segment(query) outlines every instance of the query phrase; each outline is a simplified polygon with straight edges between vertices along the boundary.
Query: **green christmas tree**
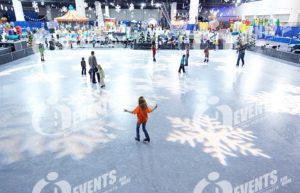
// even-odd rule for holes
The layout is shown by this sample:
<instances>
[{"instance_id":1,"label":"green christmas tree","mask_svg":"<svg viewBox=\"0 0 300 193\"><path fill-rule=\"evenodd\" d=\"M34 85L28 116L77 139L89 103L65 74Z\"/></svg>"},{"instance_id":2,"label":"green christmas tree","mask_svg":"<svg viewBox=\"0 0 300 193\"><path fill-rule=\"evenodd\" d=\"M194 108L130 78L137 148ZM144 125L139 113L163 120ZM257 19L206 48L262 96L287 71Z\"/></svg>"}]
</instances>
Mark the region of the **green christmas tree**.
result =
<instances>
[{"instance_id":1,"label":"green christmas tree","mask_svg":"<svg viewBox=\"0 0 300 193\"><path fill-rule=\"evenodd\" d=\"M31 32L30 32L28 36L28 43L29 47L32 47L33 45L33 36Z\"/></svg>"},{"instance_id":2,"label":"green christmas tree","mask_svg":"<svg viewBox=\"0 0 300 193\"><path fill-rule=\"evenodd\" d=\"M280 25L280 20L278 18L276 21L276 26L279 27Z\"/></svg>"},{"instance_id":3,"label":"green christmas tree","mask_svg":"<svg viewBox=\"0 0 300 193\"><path fill-rule=\"evenodd\" d=\"M150 31L149 33L148 31L147 36L146 42L151 42Z\"/></svg>"},{"instance_id":4,"label":"green christmas tree","mask_svg":"<svg viewBox=\"0 0 300 193\"><path fill-rule=\"evenodd\" d=\"M143 31L140 35L138 42L140 43L144 43L145 39L145 38Z\"/></svg>"}]
</instances>

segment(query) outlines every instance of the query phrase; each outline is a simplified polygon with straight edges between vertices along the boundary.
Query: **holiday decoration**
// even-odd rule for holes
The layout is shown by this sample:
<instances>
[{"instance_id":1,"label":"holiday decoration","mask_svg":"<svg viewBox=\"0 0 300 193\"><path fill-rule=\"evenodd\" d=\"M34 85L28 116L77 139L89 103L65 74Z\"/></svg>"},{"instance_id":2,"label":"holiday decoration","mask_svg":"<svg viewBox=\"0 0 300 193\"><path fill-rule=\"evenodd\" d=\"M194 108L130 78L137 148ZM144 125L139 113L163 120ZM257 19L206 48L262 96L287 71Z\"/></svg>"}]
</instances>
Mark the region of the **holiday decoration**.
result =
<instances>
[{"instance_id":1,"label":"holiday decoration","mask_svg":"<svg viewBox=\"0 0 300 193\"><path fill-rule=\"evenodd\" d=\"M67 7L63 6L61 10L63 12L67 12L68 11Z\"/></svg>"},{"instance_id":2,"label":"holiday decoration","mask_svg":"<svg viewBox=\"0 0 300 193\"><path fill-rule=\"evenodd\" d=\"M199 29L202 30L208 30L208 22L199 22Z\"/></svg>"},{"instance_id":3,"label":"holiday decoration","mask_svg":"<svg viewBox=\"0 0 300 193\"><path fill-rule=\"evenodd\" d=\"M280 20L278 18L276 21L276 26L279 27L280 25Z\"/></svg>"},{"instance_id":4,"label":"holiday decoration","mask_svg":"<svg viewBox=\"0 0 300 193\"><path fill-rule=\"evenodd\" d=\"M2 17L1 20L2 23L6 23L7 22L7 18L6 17Z\"/></svg>"},{"instance_id":5,"label":"holiday decoration","mask_svg":"<svg viewBox=\"0 0 300 193\"><path fill-rule=\"evenodd\" d=\"M35 1L32 2L32 7L34 8L35 12L37 12L38 14L39 10L38 3Z\"/></svg>"},{"instance_id":6,"label":"holiday decoration","mask_svg":"<svg viewBox=\"0 0 300 193\"><path fill-rule=\"evenodd\" d=\"M33 36L31 32L29 32L28 39L28 43L29 47L32 47L33 45Z\"/></svg>"},{"instance_id":7,"label":"holiday decoration","mask_svg":"<svg viewBox=\"0 0 300 193\"><path fill-rule=\"evenodd\" d=\"M21 35L22 33L22 27L21 26L17 26L15 27L16 31L16 34Z\"/></svg>"},{"instance_id":8,"label":"holiday decoration","mask_svg":"<svg viewBox=\"0 0 300 193\"><path fill-rule=\"evenodd\" d=\"M219 24L218 20L212 20L214 21L210 21L209 24L209 28L212 30L216 30L218 28Z\"/></svg>"},{"instance_id":9,"label":"holiday decoration","mask_svg":"<svg viewBox=\"0 0 300 193\"><path fill-rule=\"evenodd\" d=\"M69 10L64 16L55 18L56 21L61 22L78 22L83 23L88 22L89 19L80 15L75 11L73 6L71 4L69 7Z\"/></svg>"},{"instance_id":10,"label":"holiday decoration","mask_svg":"<svg viewBox=\"0 0 300 193\"><path fill-rule=\"evenodd\" d=\"M116 12L119 13L121 11L121 7L122 6L118 5L114 8L116 8Z\"/></svg>"},{"instance_id":11,"label":"holiday decoration","mask_svg":"<svg viewBox=\"0 0 300 193\"><path fill-rule=\"evenodd\" d=\"M140 43L144 43L145 41L144 33L142 32L139 37L138 43L139 42Z\"/></svg>"},{"instance_id":12,"label":"holiday decoration","mask_svg":"<svg viewBox=\"0 0 300 193\"><path fill-rule=\"evenodd\" d=\"M151 42L150 32L148 32L147 35L146 42L149 42L147 43Z\"/></svg>"},{"instance_id":13,"label":"holiday decoration","mask_svg":"<svg viewBox=\"0 0 300 193\"><path fill-rule=\"evenodd\" d=\"M129 11L133 11L134 9L134 4L132 2L129 7Z\"/></svg>"}]
</instances>

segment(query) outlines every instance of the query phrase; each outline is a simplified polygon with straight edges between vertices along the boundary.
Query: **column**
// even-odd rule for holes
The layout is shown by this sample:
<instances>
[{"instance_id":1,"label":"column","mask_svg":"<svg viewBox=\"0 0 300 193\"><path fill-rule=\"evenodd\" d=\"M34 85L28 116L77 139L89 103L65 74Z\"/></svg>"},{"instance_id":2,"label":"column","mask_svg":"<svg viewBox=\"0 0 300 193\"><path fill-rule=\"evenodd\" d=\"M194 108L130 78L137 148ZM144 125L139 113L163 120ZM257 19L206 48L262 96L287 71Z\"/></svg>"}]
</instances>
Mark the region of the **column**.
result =
<instances>
[{"instance_id":1,"label":"column","mask_svg":"<svg viewBox=\"0 0 300 193\"><path fill-rule=\"evenodd\" d=\"M171 20L174 20L177 13L177 2L172 2L171 5Z\"/></svg>"},{"instance_id":2,"label":"column","mask_svg":"<svg viewBox=\"0 0 300 193\"><path fill-rule=\"evenodd\" d=\"M80 15L85 17L86 16L84 4L84 0L75 0L76 8L77 13Z\"/></svg>"},{"instance_id":3,"label":"column","mask_svg":"<svg viewBox=\"0 0 300 193\"><path fill-rule=\"evenodd\" d=\"M299 20L298 22L299 16L299 11L297 9L293 9L293 7L290 12L290 14L288 24L290 26L297 26L300 22Z\"/></svg>"},{"instance_id":4,"label":"column","mask_svg":"<svg viewBox=\"0 0 300 193\"><path fill-rule=\"evenodd\" d=\"M103 16L102 12L101 3L98 1L95 2L95 7L96 15L98 23L98 26L103 27L104 25Z\"/></svg>"},{"instance_id":5,"label":"column","mask_svg":"<svg viewBox=\"0 0 300 193\"><path fill-rule=\"evenodd\" d=\"M199 0L191 0L190 3L189 19L189 24L196 24L196 23L198 16Z\"/></svg>"},{"instance_id":6,"label":"column","mask_svg":"<svg viewBox=\"0 0 300 193\"><path fill-rule=\"evenodd\" d=\"M50 5L47 5L46 8L46 16L48 21L50 21L54 18L52 18L52 14Z\"/></svg>"},{"instance_id":7,"label":"column","mask_svg":"<svg viewBox=\"0 0 300 193\"><path fill-rule=\"evenodd\" d=\"M105 13L106 17L110 18L110 14L109 7L108 5L105 5Z\"/></svg>"},{"instance_id":8,"label":"column","mask_svg":"<svg viewBox=\"0 0 300 193\"><path fill-rule=\"evenodd\" d=\"M24 14L21 1L19 0L12 0L13 4L13 6L16 18L16 21L25 21Z\"/></svg>"}]
</instances>

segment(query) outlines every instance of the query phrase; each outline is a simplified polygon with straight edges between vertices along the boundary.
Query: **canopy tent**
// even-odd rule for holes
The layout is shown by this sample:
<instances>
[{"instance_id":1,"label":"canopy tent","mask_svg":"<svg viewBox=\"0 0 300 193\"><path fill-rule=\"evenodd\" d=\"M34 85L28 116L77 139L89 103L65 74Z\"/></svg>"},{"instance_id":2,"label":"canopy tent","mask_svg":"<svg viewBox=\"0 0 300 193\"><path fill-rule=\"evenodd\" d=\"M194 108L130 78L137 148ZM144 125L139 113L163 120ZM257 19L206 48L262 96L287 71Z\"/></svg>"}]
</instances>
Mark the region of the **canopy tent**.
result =
<instances>
[{"instance_id":1,"label":"canopy tent","mask_svg":"<svg viewBox=\"0 0 300 193\"><path fill-rule=\"evenodd\" d=\"M69 9L69 10L64 16L55 18L56 21L61 22L88 22L89 20L89 19L78 14L74 8L70 6Z\"/></svg>"}]
</instances>

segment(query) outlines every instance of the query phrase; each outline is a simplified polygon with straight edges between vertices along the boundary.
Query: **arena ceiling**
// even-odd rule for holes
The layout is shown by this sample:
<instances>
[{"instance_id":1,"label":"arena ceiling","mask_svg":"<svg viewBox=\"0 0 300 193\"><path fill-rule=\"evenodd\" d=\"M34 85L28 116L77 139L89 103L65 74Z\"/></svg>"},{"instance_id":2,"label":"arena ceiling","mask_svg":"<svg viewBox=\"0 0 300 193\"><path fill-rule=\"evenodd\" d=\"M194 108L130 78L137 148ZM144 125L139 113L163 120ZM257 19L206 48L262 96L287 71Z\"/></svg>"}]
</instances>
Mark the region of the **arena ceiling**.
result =
<instances>
[{"instance_id":1,"label":"arena ceiling","mask_svg":"<svg viewBox=\"0 0 300 193\"><path fill-rule=\"evenodd\" d=\"M97 0L103 4L109 5L111 7L116 7L114 6L119 5L124 8L130 7L129 6L132 2L136 8L139 8L143 3L146 5L145 8L158 8L154 6L157 3L163 3L168 4L172 2L177 2L177 8L180 9L189 9L189 6L190 0ZM199 0L202 6L216 6L233 5L237 3L237 1L241 3L251 2L252 1L257 1L255 0ZM34 0L38 3L43 5L40 6L47 5L54 5L57 7L61 6L65 6L69 4L75 4L75 0ZM24 7L25 6L31 6L33 0L21 0ZM95 0L85 0L89 7L94 7ZM6 3L12 4L12 0L0 0L0 3L8 4Z\"/></svg>"}]
</instances>

